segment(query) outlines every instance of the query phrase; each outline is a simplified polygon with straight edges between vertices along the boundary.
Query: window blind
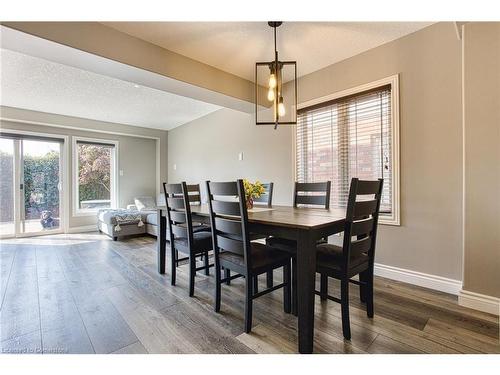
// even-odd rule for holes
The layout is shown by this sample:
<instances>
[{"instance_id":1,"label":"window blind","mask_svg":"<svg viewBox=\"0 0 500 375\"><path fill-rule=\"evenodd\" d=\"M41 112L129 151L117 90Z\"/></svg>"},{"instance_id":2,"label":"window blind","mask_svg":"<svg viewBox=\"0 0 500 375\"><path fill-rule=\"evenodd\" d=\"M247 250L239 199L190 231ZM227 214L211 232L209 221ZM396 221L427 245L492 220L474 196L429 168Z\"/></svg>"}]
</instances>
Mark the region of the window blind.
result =
<instances>
[{"instance_id":1,"label":"window blind","mask_svg":"<svg viewBox=\"0 0 500 375\"><path fill-rule=\"evenodd\" d=\"M331 207L346 207L351 177L370 180L384 178L384 183L381 204L381 213L391 214L392 210L392 167L391 147L392 143L391 110L391 86L389 85L301 109L298 113L296 132L296 177L299 182L315 182L332 180Z\"/></svg>"}]
</instances>

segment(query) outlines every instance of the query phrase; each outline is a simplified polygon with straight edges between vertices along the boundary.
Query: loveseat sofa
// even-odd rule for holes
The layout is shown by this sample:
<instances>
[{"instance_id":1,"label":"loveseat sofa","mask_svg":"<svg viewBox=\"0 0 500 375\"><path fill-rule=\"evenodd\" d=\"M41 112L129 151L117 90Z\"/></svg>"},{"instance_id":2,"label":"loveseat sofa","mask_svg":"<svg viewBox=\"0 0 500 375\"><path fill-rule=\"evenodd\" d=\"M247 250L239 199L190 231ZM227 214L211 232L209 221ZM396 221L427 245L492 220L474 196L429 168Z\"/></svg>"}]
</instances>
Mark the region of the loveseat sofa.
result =
<instances>
[{"instance_id":1,"label":"loveseat sofa","mask_svg":"<svg viewBox=\"0 0 500 375\"><path fill-rule=\"evenodd\" d=\"M157 212L156 207L165 205L165 199L164 194L159 194L156 201L151 197L135 197L133 205L128 205L126 209L104 209L99 211L97 217L97 223L99 231L106 234L111 237L116 241L119 237L131 235L146 234L157 236L158 232Z\"/></svg>"}]
</instances>

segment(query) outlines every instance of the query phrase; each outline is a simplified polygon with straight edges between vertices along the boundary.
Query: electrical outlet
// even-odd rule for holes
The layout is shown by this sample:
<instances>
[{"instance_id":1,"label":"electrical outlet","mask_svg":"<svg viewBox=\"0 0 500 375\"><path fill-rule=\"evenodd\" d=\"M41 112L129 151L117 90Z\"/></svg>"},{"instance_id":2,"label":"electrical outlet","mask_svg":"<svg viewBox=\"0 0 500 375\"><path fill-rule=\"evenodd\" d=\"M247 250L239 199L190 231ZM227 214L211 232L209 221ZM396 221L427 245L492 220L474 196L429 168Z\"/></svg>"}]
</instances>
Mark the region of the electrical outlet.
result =
<instances>
[{"instance_id":1,"label":"electrical outlet","mask_svg":"<svg viewBox=\"0 0 500 375\"><path fill-rule=\"evenodd\" d=\"M123 176L124 175L124 171L123 170L119 170L119 176Z\"/></svg>"},{"instance_id":2,"label":"electrical outlet","mask_svg":"<svg viewBox=\"0 0 500 375\"><path fill-rule=\"evenodd\" d=\"M175 164L173 164L173 169L176 170L177 170L177 165Z\"/></svg>"}]
</instances>

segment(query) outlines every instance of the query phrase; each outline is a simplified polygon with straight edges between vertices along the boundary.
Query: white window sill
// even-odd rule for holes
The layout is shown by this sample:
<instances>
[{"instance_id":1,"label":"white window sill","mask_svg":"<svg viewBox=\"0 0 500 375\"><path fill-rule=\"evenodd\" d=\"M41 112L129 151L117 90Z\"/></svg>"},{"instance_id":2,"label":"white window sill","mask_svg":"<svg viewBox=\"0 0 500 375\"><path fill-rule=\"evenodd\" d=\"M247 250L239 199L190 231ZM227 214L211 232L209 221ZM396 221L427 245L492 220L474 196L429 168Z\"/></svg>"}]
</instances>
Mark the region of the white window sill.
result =
<instances>
[{"instance_id":1,"label":"white window sill","mask_svg":"<svg viewBox=\"0 0 500 375\"><path fill-rule=\"evenodd\" d=\"M80 217L93 216L97 215L98 211L102 209L112 209L110 208L99 208L101 209L91 210L83 210L73 211L73 217Z\"/></svg>"}]
</instances>

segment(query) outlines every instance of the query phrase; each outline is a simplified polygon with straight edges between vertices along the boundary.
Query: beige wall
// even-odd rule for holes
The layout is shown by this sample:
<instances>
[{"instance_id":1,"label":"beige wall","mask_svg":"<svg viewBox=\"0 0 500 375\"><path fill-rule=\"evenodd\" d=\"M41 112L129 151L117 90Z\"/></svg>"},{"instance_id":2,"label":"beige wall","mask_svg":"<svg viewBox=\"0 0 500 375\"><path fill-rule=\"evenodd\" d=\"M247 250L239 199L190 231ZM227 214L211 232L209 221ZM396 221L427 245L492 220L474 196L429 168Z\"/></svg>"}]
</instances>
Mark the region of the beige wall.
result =
<instances>
[{"instance_id":1,"label":"beige wall","mask_svg":"<svg viewBox=\"0 0 500 375\"><path fill-rule=\"evenodd\" d=\"M119 206L124 207L128 204L133 203L134 196L141 195L147 195L156 196L156 179L157 139L143 138L135 136L129 136L124 134L134 134L150 137L157 137L160 141L162 158L165 162L160 164L161 180L166 180L167 133L162 131L74 118L70 117L2 107L1 112L2 118L16 118L23 121L33 121L56 125L56 126L39 125L32 123L25 123L3 120L0 123L2 129L6 128L16 130L53 134L65 135L69 136L69 153L70 159L72 154L72 136L76 136L119 141L119 153L118 157L119 169L123 171L123 176L119 176ZM89 216L72 216L72 197L71 193L72 177L72 163L69 161L67 171L70 183L70 208L69 227L76 227L96 224L95 215ZM108 134L95 131L96 129L101 131L118 132L122 134ZM67 128L59 126L77 126L82 130Z\"/></svg>"},{"instance_id":2,"label":"beige wall","mask_svg":"<svg viewBox=\"0 0 500 375\"><path fill-rule=\"evenodd\" d=\"M203 184L207 180L217 181L232 180L239 178L247 178L251 180L271 181L275 182L274 203L290 204L293 191L292 182L294 178L292 140L293 134L290 127L284 127L274 131L272 126L256 126L253 115L229 109L221 109L195 121L169 131L168 142L168 176L169 182L177 182L184 181ZM243 160L239 161L238 154L243 152ZM174 163L178 169L173 169Z\"/></svg>"},{"instance_id":3,"label":"beige wall","mask_svg":"<svg viewBox=\"0 0 500 375\"><path fill-rule=\"evenodd\" d=\"M500 297L500 123L500 23L469 23L465 25L463 36L464 54L464 109L465 183L464 279L464 290L492 296Z\"/></svg>"},{"instance_id":4,"label":"beige wall","mask_svg":"<svg viewBox=\"0 0 500 375\"><path fill-rule=\"evenodd\" d=\"M452 23L440 23L305 76L298 81L299 103L400 73L401 187L401 227L381 226L376 261L383 264L459 280L462 276L462 140L461 117L461 48ZM275 132L272 127L263 129L255 126L253 117L226 110L222 110L169 132L169 181L200 181L241 177L271 179L276 183L276 203L290 203L294 176L293 155L293 127L284 127ZM245 151L244 162L237 162L238 151ZM190 165L183 165L178 160L189 160ZM176 172L172 167L175 162L180 163Z\"/></svg>"},{"instance_id":5,"label":"beige wall","mask_svg":"<svg viewBox=\"0 0 500 375\"><path fill-rule=\"evenodd\" d=\"M381 226L380 230L376 261L380 263L459 280L462 276L462 149L461 110L461 48L453 23L439 23L306 76L299 81L299 103L399 73L400 80L400 121L401 227Z\"/></svg>"}]
</instances>

